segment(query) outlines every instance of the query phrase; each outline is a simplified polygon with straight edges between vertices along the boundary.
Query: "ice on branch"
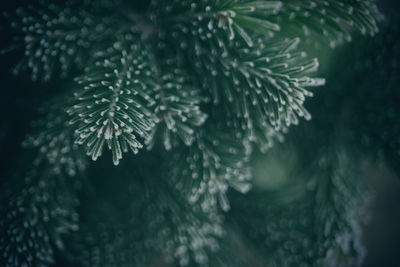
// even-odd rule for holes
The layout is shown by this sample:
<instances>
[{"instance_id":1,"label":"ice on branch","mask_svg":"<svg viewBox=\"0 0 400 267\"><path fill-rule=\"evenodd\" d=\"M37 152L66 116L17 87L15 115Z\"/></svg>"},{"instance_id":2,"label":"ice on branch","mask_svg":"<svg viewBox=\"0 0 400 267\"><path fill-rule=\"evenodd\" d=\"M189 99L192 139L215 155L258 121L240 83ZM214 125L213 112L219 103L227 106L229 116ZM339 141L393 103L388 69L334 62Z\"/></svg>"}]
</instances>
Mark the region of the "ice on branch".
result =
<instances>
[{"instance_id":1,"label":"ice on branch","mask_svg":"<svg viewBox=\"0 0 400 267\"><path fill-rule=\"evenodd\" d=\"M152 81L153 70L149 63L147 49L142 45L139 37L130 34L126 34L112 46L102 51L95 52L95 63L91 66L86 67L84 74L75 79L79 89L75 94L76 102L68 111L72 118L70 124L77 124L77 143L86 145L88 154L95 161L102 153L105 143L112 152L114 165L117 165L122 157L122 152L127 152L129 148L136 154L143 145L137 137L147 139L155 124L156 118L149 107L155 103L151 96L154 85Z\"/></svg>"},{"instance_id":2,"label":"ice on branch","mask_svg":"<svg viewBox=\"0 0 400 267\"><path fill-rule=\"evenodd\" d=\"M91 54L91 49L103 42L115 33L110 25L115 25L110 17L105 17L101 18L90 13L79 5L74 4L70 1L64 6L60 6L53 3L41 3L40 8L31 6L23 9L19 7L15 14L5 14L11 22L11 26L15 30L14 41L11 45L5 48L1 52L3 53L14 50L23 49L24 55L14 69L14 73L17 74L24 69L30 69L32 80L42 80L47 81L55 75L66 76L74 66L83 68Z\"/></svg>"}]
</instances>

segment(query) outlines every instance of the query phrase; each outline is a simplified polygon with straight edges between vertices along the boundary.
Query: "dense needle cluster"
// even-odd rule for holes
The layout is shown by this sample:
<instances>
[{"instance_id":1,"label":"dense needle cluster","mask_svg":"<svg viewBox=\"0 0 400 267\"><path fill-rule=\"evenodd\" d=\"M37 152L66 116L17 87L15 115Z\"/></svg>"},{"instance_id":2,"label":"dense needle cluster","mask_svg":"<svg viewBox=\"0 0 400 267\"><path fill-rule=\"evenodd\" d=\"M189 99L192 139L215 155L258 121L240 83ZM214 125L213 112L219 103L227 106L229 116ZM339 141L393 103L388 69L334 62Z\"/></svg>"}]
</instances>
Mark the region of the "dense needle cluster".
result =
<instances>
[{"instance_id":1,"label":"dense needle cluster","mask_svg":"<svg viewBox=\"0 0 400 267\"><path fill-rule=\"evenodd\" d=\"M122 157L122 151L127 152L129 147L135 154L143 146L136 136L147 138L155 123L154 115L148 107L154 105L154 101L150 96L152 88L150 84L150 78L152 74L151 66L148 61L148 52L139 44L135 43L134 36L127 34L104 51L100 51L94 54L94 61L93 65L85 68L85 74L74 79L84 89L75 93L77 103L70 108L68 112L72 118L70 124L79 123L76 131L78 144L87 144L87 153L95 161L101 154L105 142L112 151L114 164L117 165Z\"/></svg>"},{"instance_id":2,"label":"dense needle cluster","mask_svg":"<svg viewBox=\"0 0 400 267\"><path fill-rule=\"evenodd\" d=\"M244 194L252 188L249 158L255 150L266 151L276 140L281 141L289 126L298 124L300 119L311 119L311 115L304 106L305 100L313 95L312 89L325 83L325 79L312 77L319 65L317 58L310 58L300 48L303 34L311 36L322 46L327 40L332 47L343 39L350 40L354 29L373 35L378 32L377 23L378 13L373 2L356 0L324 1L201 0L135 1L87 1L71 0L64 4L41 2L6 14L15 33L14 42L1 52L23 51L22 57L15 67L15 74L27 68L33 80L64 82L64 78L74 81L65 89L55 89L53 93L61 95L50 104L44 100L44 115L33 129L38 133L27 137L25 143L36 151L28 172L19 175L22 182L6 188L3 200L8 203L1 212L8 215L0 219L1 262L6 266L48 266L54 262L54 248L65 251L66 260L84 266L133 266L150 264L154 255L161 255L159 260L180 264L222 266L230 261L217 255L219 250L226 251L227 247L221 244L225 233L223 215L231 209L227 194L230 187ZM115 171L110 178L120 185L117 194L127 205L119 206L121 200L96 208L96 195L91 191L97 182L93 175L84 175L108 165L107 150L111 150L113 164L120 166L97 173L99 177ZM326 225L335 219L318 212L317 224ZM269 225L257 238L275 234ZM83 202L80 221L76 207L81 198ZM322 255L310 254L308 260L318 262ZM346 238L329 227L328 235ZM89 191L93 199L84 196ZM264 248L270 249L269 240ZM280 260L269 258L276 264ZM106 218L113 213L115 218Z\"/></svg>"}]
</instances>

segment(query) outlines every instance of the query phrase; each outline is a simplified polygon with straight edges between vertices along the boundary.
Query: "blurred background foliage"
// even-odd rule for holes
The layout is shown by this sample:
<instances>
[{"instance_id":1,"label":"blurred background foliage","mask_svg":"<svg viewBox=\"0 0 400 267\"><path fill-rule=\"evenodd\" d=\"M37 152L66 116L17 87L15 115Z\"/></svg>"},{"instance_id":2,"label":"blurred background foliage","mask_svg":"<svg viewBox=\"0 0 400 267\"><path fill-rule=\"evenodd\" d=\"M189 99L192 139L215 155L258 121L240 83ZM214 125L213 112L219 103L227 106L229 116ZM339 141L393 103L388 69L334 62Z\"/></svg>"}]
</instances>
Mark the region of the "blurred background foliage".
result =
<instances>
[{"instance_id":1,"label":"blurred background foliage","mask_svg":"<svg viewBox=\"0 0 400 267\"><path fill-rule=\"evenodd\" d=\"M318 197L313 193L308 192L314 175L325 178L346 175L351 177L352 182L363 184L369 193L361 197L367 204L367 211L362 212L360 226L363 232L360 241L365 242L367 254L363 266L398 266L397 257L400 245L400 213L398 209L400 198L399 168L400 164L400 93L399 89L400 73L399 69L400 59L399 3L395 1L378 1L378 5L385 15L380 32L376 38L367 38L360 36L334 50L316 48L306 51L311 55L318 57L321 63L320 76L328 78L326 87L317 89L314 98L309 100L306 105L313 117L311 121L291 129L283 144L277 144L266 156L258 155L253 158L254 182L255 188L245 197L235 194L232 206L237 208L233 221L242 219L251 228L260 230L264 227L248 219L253 212L259 212L260 217L265 216L265 221L274 216L291 218L297 216L306 219L315 217L316 209L306 205L305 199L314 197L314 205L318 206ZM269 235L277 230L259 231L245 236L251 240ZM292 226L279 230L288 236L305 233L290 233L289 228L299 229ZM274 206L277 202L282 204L281 208L268 210L267 205ZM333 266L340 266L345 263L327 261ZM318 219L313 226L306 226L305 229L318 227ZM252 203L262 203L259 209ZM341 170L348 174L334 173ZM243 211L249 212L243 216ZM297 238L286 238L292 240Z\"/></svg>"}]
</instances>

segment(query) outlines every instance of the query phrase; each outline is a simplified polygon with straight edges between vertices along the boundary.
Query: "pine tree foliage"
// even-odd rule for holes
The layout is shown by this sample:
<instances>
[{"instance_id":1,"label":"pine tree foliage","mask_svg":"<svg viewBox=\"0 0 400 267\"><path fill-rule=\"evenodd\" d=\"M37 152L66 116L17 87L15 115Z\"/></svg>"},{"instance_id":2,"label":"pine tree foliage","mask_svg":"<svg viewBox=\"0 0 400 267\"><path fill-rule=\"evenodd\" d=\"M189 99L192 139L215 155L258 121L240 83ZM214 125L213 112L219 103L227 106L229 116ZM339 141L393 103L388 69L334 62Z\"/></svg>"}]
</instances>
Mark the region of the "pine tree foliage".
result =
<instances>
[{"instance_id":1,"label":"pine tree foliage","mask_svg":"<svg viewBox=\"0 0 400 267\"><path fill-rule=\"evenodd\" d=\"M162 23L165 17L171 18L172 23L166 25L175 31L172 35L173 39L181 32L191 35L197 36L204 40L220 32L217 28L221 29L225 36L227 34L232 41L237 33L249 46L252 46L252 41L247 30L258 31L264 34L271 35L273 31L277 31L280 29L278 25L271 22L268 16L272 14L276 14L282 6L282 3L278 1L238 1L224 0L220 1L212 0L207 0L195 2L191 1L169 1L165 6L161 6L162 1L155 0L151 4L152 13L150 17L157 22L160 17ZM182 48L186 44L181 44Z\"/></svg>"},{"instance_id":2,"label":"pine tree foliage","mask_svg":"<svg viewBox=\"0 0 400 267\"><path fill-rule=\"evenodd\" d=\"M269 122L270 127L279 128L281 122L285 122L286 126L292 123L297 123L297 115L309 118L310 115L304 109L302 105L306 96L311 96L312 94L304 89L304 87L319 86L323 84L323 79L318 79L310 78L304 75L314 72L318 67L318 63L316 59L307 61L305 53L293 51L298 44L299 39L286 40L269 43L267 48L263 39L258 39L259 50L254 51L243 48L234 56L235 60L227 59L222 59L218 62L214 62L211 56L207 66L219 66L222 68L216 70L215 76L219 73L229 76L229 82L223 80L220 85L215 84L213 89L219 88L223 88L224 92L224 96L216 96L214 99L217 104L221 98L227 99L231 103L227 106L234 111L237 117L242 118L247 122L247 126L251 129L252 122L255 118L261 116L260 121ZM240 90L241 86L248 86L248 90ZM262 124L254 122L256 125Z\"/></svg>"},{"instance_id":3,"label":"pine tree foliage","mask_svg":"<svg viewBox=\"0 0 400 267\"><path fill-rule=\"evenodd\" d=\"M126 34L112 46L103 51L96 52L94 65L86 68L83 75L75 79L83 90L79 90L74 94L78 102L69 109L69 113L72 118L70 123L81 122L76 132L78 136L76 143L87 145L87 153L95 161L102 153L103 146L107 143L113 154L113 161L116 166L122 157L122 152L127 152L129 147L135 154L143 146L137 137L148 138L149 133L154 126L156 118L148 107L155 104L151 96L153 88L149 80L153 72L148 62L148 52L140 43L140 39L135 42L135 36Z\"/></svg>"},{"instance_id":4,"label":"pine tree foliage","mask_svg":"<svg viewBox=\"0 0 400 267\"><path fill-rule=\"evenodd\" d=\"M29 68L32 80L46 81L60 77L73 79L74 83L49 107L45 106L45 114L35 127L37 133L29 136L26 141L37 153L34 161L26 164L28 170L15 185L5 187L0 219L2 260L6 266L51 266L54 262L54 249L64 249L66 260L76 265L91 266L147 266L154 262L154 255L159 255L160 260L183 266L222 266L242 262L234 252L231 260L221 253L236 247L231 237L226 238L222 213L228 217L229 231L239 228L244 239L255 244L255 251L261 253L260 262L277 266L291 265L300 262L307 266L319 266L336 259L339 265L360 263L358 208L364 204L351 164L344 152L329 149L312 163L311 171L302 174L293 186L302 189L300 195L284 202L257 190L243 197L233 193L233 210L227 196L229 186L244 194L251 189L249 159L254 150L253 143L264 153L277 140L281 141L289 126L299 124L299 118L311 119L311 115L304 107L305 100L313 95L312 89L324 84L324 79L313 77L320 63L298 49L302 32L328 40L332 46L343 39L349 40L352 26L363 33L376 34L378 13L373 2L353 0L329 1L256 1L252 0L146 1L103 0L98 2L73 0L64 5L43 1L37 6L18 9L14 15L8 15L16 32L14 43L1 52L22 51L23 55L14 72ZM102 175L115 181L115 199L106 199L104 205L99 205L97 192L110 189L98 189ZM92 174L91 183L80 196L76 191L82 174ZM107 169L109 157L104 146L111 150L113 164L118 168ZM84 199L79 213L83 218L78 222L77 203ZM127 160L120 163L123 153L128 151ZM89 170L86 154L92 158ZM144 145L152 151L140 150Z\"/></svg>"},{"instance_id":5,"label":"pine tree foliage","mask_svg":"<svg viewBox=\"0 0 400 267\"><path fill-rule=\"evenodd\" d=\"M194 14L199 21L186 20L182 19L168 29L172 38L167 38L166 43L174 43L179 42L182 49L180 56L190 62L195 62L196 71L195 76L200 78L199 83L208 91L214 105L223 102L227 113L231 113L235 120L240 120L240 128L246 128L251 132L246 135L252 140L262 142L262 147L266 148L273 142L269 138L274 128L279 129L282 122L288 125L297 123L297 116L309 118L309 114L302 105L305 97L311 95L304 87L319 86L324 83L323 79L310 78L307 75L317 70L318 64L316 59L306 60L306 54L295 50L299 42L299 38L269 41L265 36L267 32L262 28L254 27L254 22L251 18L262 15L267 17L270 12L265 15L262 11L273 6L270 2L257 1L251 9L252 3L247 3L242 6L234 1L226 1L226 4L217 5L214 11L210 6L192 5L192 10L186 17ZM235 12L243 12L248 13L243 20L239 19L236 23L250 28L248 32L242 29L241 33L242 38L235 38L235 31L231 29L230 34L226 34L228 27L221 22L220 14L215 18L212 14L220 12L219 8L231 16L232 20L242 17ZM274 3L274 14L281 4ZM257 128L261 128L260 137L255 134ZM204 12L198 15L198 9ZM198 30L189 31L190 27ZM263 33L258 33L257 29Z\"/></svg>"},{"instance_id":6,"label":"pine tree foliage","mask_svg":"<svg viewBox=\"0 0 400 267\"><path fill-rule=\"evenodd\" d=\"M136 138L137 134L145 139L154 124L149 117L149 111L141 104L135 103L137 108L141 109L139 113L121 100L122 107L117 104L116 109L122 108L132 114L118 114L113 109L117 94L124 93L120 88L119 82L123 83L124 73L130 77L134 66L128 66L133 56L122 48L119 55L114 55L114 50L124 46L125 38L136 39L128 30L137 31L142 30L141 35L159 35L159 46L165 46L177 40L186 52L181 56L195 63L200 69L196 76L200 78L207 72L212 76L208 78L213 84L210 93L216 104L221 90L230 103L228 110L236 110L236 116L243 120L241 127L250 129L249 139L259 141L272 135L271 126L279 129L280 121L284 120L286 124L297 123L296 114L308 118L308 113L302 105L305 97L311 95L303 87L322 85L323 80L310 78L303 75L316 70L317 64L315 60L296 63L298 57L305 57L302 53L290 53L299 40L284 40L280 45L264 46L268 39L264 36L271 36L270 31L279 31L279 26L269 21L269 17L278 14L283 5L276 1L209 1L196 3L189 1L171 1L164 6L156 1L151 3L148 11L150 22L146 22L142 28L140 24L145 19L132 16L134 27L121 27L113 37L103 34L103 38L116 39L113 44L102 52L98 51L93 54L96 68L86 67L89 76L84 75L77 80L98 91L95 81L108 88L114 87L112 96L108 97L110 111L99 108L106 106L107 98L95 99L102 94L94 94L91 106L88 98L86 105L90 118L80 118L88 124L77 129L80 136L77 143L88 143L88 155L95 159L100 155L105 139L114 155L113 161L116 165L122 157L122 151L129 147L136 153L142 145ZM71 23L65 18L67 14L60 13L60 23L47 23L55 27L54 32L47 32L51 38L60 35L57 26L72 25L82 25L73 14ZM86 38L89 27L86 23L96 24L93 20L88 19L80 29L72 37L61 31L61 37L74 40L82 35ZM38 19L37 25L43 28L43 23L51 20L44 12ZM222 85L215 84L215 76L220 74L228 77L221 79ZM82 103L75 105L75 120L79 119L77 114L81 111ZM116 60L121 69L111 75L110 70L115 67ZM263 148L269 147L272 142L268 139L261 144ZM365 19L356 24L367 27L369 20ZM46 62L46 56L38 52L37 58ZM141 96L148 102L152 103L145 91ZM261 139L252 134L261 128ZM99 119L93 112L97 112L108 118ZM104 62L97 62L99 55L103 55ZM31 65L39 71L41 63ZM242 37L240 41L235 38L235 32ZM113 80L101 79L101 74ZM103 29L104 25L98 23L96 27ZM292 59L279 63L284 57ZM111 12L113 19L119 12ZM89 43L86 47L96 51ZM55 49L54 56L61 54ZM138 49L139 42L132 45ZM105 101L100 107L98 101ZM188 55L196 55L191 60ZM240 90L243 85L248 90ZM150 71L144 71L150 77ZM95 37L88 38L97 41ZM142 115L148 119L142 120ZM99 123L105 123L101 128ZM149 25L153 21L155 26ZM82 95L79 99L86 99ZM251 115L255 110L257 114Z\"/></svg>"},{"instance_id":7,"label":"pine tree foliage","mask_svg":"<svg viewBox=\"0 0 400 267\"><path fill-rule=\"evenodd\" d=\"M63 237L67 234L78 229L78 215L76 211L76 207L79 201L76 195L76 191L80 180L75 178L85 169L86 159L79 151L67 129L66 122L66 114L61 112L57 102L41 110L47 115L34 123L35 134L30 135L26 138L25 145L33 148L35 157L30 165L29 159L21 163L30 167L21 177L16 177L18 182L11 185L2 197L2 201L5 205L1 207L1 212L5 217L0 222L1 235L0 239L1 261L3 266L46 266L54 262L54 246L58 249L64 249Z\"/></svg>"},{"instance_id":8,"label":"pine tree foliage","mask_svg":"<svg viewBox=\"0 0 400 267\"><path fill-rule=\"evenodd\" d=\"M237 61L224 60L220 61L222 69L217 71L229 75L231 80L229 83L225 82L219 85L214 85L218 88L223 88L226 94L220 97L228 100L226 107L227 112L232 112L242 129L246 129L245 134L249 141L254 141L260 144L262 150L269 148L273 142L271 132L278 131L293 124L298 124L298 117L312 118L303 105L306 97L312 96L312 93L304 88L324 85L324 79L307 77L307 74L315 72L319 62L315 59L309 60L305 59L306 53L294 51L300 39L290 39L269 43L268 48L262 38L258 42L260 50L253 51L244 49L237 56ZM244 91L241 86L249 86ZM213 67L214 64L207 64Z\"/></svg>"},{"instance_id":9,"label":"pine tree foliage","mask_svg":"<svg viewBox=\"0 0 400 267\"><path fill-rule=\"evenodd\" d=\"M81 223L82 227L80 231L73 235L73 247L77 250L75 254L84 266L147 266L157 261L176 262L173 264L185 266L197 263L201 265L207 263L209 254L218 248L218 239L223 235L222 218L217 212L215 208L207 211L202 211L199 205L193 205L183 198L182 190L177 189L174 184L167 183L170 178L160 172L161 168L155 168L153 163L161 160L148 152L144 152L141 158L133 163L123 162L121 168L111 170L103 168L93 181L99 184L97 180L108 179L110 174L117 174L121 179L114 184L113 188L105 188L101 190L115 190L118 194L118 199L102 199L106 204L99 204L99 199L89 198L89 203L83 203L84 209L100 209L99 217L93 217L83 218ZM142 166L153 166L152 170L146 168ZM154 177L154 173L161 174ZM159 255L158 259L153 255ZM109 159L101 159L105 161Z\"/></svg>"},{"instance_id":10,"label":"pine tree foliage","mask_svg":"<svg viewBox=\"0 0 400 267\"><path fill-rule=\"evenodd\" d=\"M352 40L352 30L357 29L364 35L368 34L372 36L379 31L376 20L380 15L373 2L360 0L333 1L317 0L308 0L304 1L296 0L288 0L283 6L282 11L278 13L277 23L282 24L285 30L293 35L297 35L301 31L305 36L315 38L322 38L329 42L330 47L334 47L339 43Z\"/></svg>"},{"instance_id":11,"label":"pine tree foliage","mask_svg":"<svg viewBox=\"0 0 400 267\"><path fill-rule=\"evenodd\" d=\"M200 203L203 210L207 211L214 208L218 202L222 209L226 211L230 209L230 205L226 194L229 186L240 192L245 193L249 191L251 187L250 180L250 172L248 164L249 151L228 133L223 131L223 127L216 125L207 125L206 130L200 131L196 136L196 140L191 147L182 147L173 154L173 160L167 166L170 171L170 177L171 181L180 190L187 193L187 198L190 203ZM210 136L207 133L214 130L214 135Z\"/></svg>"},{"instance_id":12,"label":"pine tree foliage","mask_svg":"<svg viewBox=\"0 0 400 267\"><path fill-rule=\"evenodd\" d=\"M52 78L55 74L66 77L74 66L84 67L87 62L87 55L96 44L103 42L114 33L110 27L114 22L109 17L100 18L88 10L80 8L79 1L71 1L67 2L66 6L61 6L54 3L47 3L43 0L38 7L32 6L17 9L15 14L5 14L11 22L11 26L15 31L15 39L13 44L2 51L4 53L11 50L15 50L22 47L24 51L24 55L21 60L14 68L14 73L17 74L25 69L30 69L32 80L41 80L46 81Z\"/></svg>"},{"instance_id":13,"label":"pine tree foliage","mask_svg":"<svg viewBox=\"0 0 400 267\"><path fill-rule=\"evenodd\" d=\"M322 156L318 162L321 172L314 172L316 183L315 215L318 222L318 241L321 258L318 263L323 266L333 266L342 265L352 266L361 264L366 254L365 249L362 243L362 224L366 222L365 206L368 201L369 196L361 180L364 177L357 177L359 171L354 169L351 157L355 157L350 153L338 150L332 153L337 153L333 162L332 155ZM326 181L317 178L330 176L331 180Z\"/></svg>"},{"instance_id":14,"label":"pine tree foliage","mask_svg":"<svg viewBox=\"0 0 400 267\"><path fill-rule=\"evenodd\" d=\"M173 62L167 61L167 67L176 69L173 72L164 74L163 76L159 77L159 81L154 89L156 105L154 110L158 118L159 124L153 128L152 133L147 139L147 144L149 148L153 147L157 139L156 134L160 132L165 148L170 151L172 146L176 146L178 139L182 140L185 145L191 145L194 139L195 127L201 126L207 120L207 114L200 109L200 103L205 102L205 98L201 95L201 91L195 85L191 84L184 72L181 72Z\"/></svg>"}]
</instances>

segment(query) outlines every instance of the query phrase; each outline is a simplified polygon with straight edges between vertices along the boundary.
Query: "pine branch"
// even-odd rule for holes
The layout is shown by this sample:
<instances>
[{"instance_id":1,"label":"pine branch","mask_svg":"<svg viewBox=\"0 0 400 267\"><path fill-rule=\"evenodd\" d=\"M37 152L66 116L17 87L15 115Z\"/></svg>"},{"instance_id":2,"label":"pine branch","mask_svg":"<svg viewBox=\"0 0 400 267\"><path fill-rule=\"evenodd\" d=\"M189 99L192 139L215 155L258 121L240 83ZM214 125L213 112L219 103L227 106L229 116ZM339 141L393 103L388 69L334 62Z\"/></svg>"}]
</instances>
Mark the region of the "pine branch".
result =
<instances>
[{"instance_id":1,"label":"pine branch","mask_svg":"<svg viewBox=\"0 0 400 267\"><path fill-rule=\"evenodd\" d=\"M179 69L177 65L171 60L165 60L166 64L165 69L174 70L163 73L163 70L159 70L159 76L155 90L155 94L154 98L156 102L155 108L155 112L158 117L160 122L153 129L152 133L146 141L148 148L152 148L157 139L155 134L160 133L162 136L163 144L168 151L178 142L176 135L187 145L191 145L195 137L195 128L199 127L205 122L207 115L200 110L200 105L204 100L199 89L195 87L185 73Z\"/></svg>"},{"instance_id":2,"label":"pine branch","mask_svg":"<svg viewBox=\"0 0 400 267\"><path fill-rule=\"evenodd\" d=\"M34 148L37 152L33 162L23 162L29 169L21 177L17 177L18 182L3 189L0 228L0 248L2 252L1 261L4 266L48 266L54 263L54 247L62 250L64 246L63 238L66 234L78 229L77 222L78 216L75 210L78 203L76 189L79 180L76 176L82 172L86 165L85 160L78 151L77 146L73 144L72 135L68 135L66 123L66 115L60 116L59 102L55 102L55 106L49 106L45 109L46 117L36 122L35 129L39 132L26 138L26 145Z\"/></svg>"},{"instance_id":3,"label":"pine branch","mask_svg":"<svg viewBox=\"0 0 400 267\"><path fill-rule=\"evenodd\" d=\"M186 60L188 66L195 66L196 70L193 75L216 105L222 100L228 99L222 104L232 119L239 121L240 128L249 130L244 135L250 140L260 142L260 147L264 150L271 146L275 137L279 135L278 131L298 122L297 116L311 117L304 108L303 103L306 97L312 94L304 89L311 86L319 86L324 83L323 79L312 78L305 76L317 70L318 64L317 60L305 61L305 53L295 52L299 39L272 41L253 31L241 35L249 38L234 38L234 34L227 36L223 27L214 27L215 20L213 16L201 14L197 20L182 20L163 30L172 33L164 36L167 46L176 46L179 41L181 49L177 51L178 57ZM222 8L235 9L245 12L253 10L252 5L263 7L262 3L245 2L242 7L239 2L233 1L228 4L217 4L213 7L200 5L193 5L192 9L209 10L210 14ZM172 4L166 9L172 14L178 10L182 12L179 8ZM243 28L247 24L241 20ZM256 16L259 10L251 14ZM189 8L184 3L182 8ZM195 12L187 12L191 14L199 14Z\"/></svg>"},{"instance_id":4,"label":"pine branch","mask_svg":"<svg viewBox=\"0 0 400 267\"><path fill-rule=\"evenodd\" d=\"M269 128L274 128L278 131L283 123L287 126L298 123L297 115L308 119L312 117L302 105L306 97L312 96L312 93L304 88L318 86L324 84L324 80L304 76L310 73L315 72L318 66L318 59L308 60L305 59L306 53L293 51L299 43L299 39L279 41L275 43L269 42L268 46L263 46L263 40L259 39L259 49L253 52L245 49L239 50L241 53L237 55L236 60L230 60L229 57L219 60L222 68L216 72L230 76L231 81L229 85L219 85L224 91L229 102L228 106L235 111L237 117L243 120L247 128L251 131L255 125L265 129L268 134ZM261 138L250 133L250 140L258 140Z\"/></svg>"},{"instance_id":5,"label":"pine branch","mask_svg":"<svg viewBox=\"0 0 400 267\"><path fill-rule=\"evenodd\" d=\"M173 159L167 167L171 183L177 186L177 188L185 193L190 203L197 203L201 204L202 209L206 211L215 208L218 202L224 211L229 210L230 206L226 193L230 186L242 193L247 193L251 187L249 180L251 178L248 166L248 152L245 146L230 134L225 127L219 127L222 125L208 124L205 129L201 130L196 136L196 140L191 147L181 147L181 149L174 151ZM212 131L213 135L208 134Z\"/></svg>"},{"instance_id":6,"label":"pine branch","mask_svg":"<svg viewBox=\"0 0 400 267\"><path fill-rule=\"evenodd\" d=\"M303 33L306 37L312 38L312 42L319 38L328 42L332 48L345 40L352 41L352 33L353 29L360 31L364 35L368 34L372 36L378 32L378 20L381 16L375 5L374 1L366 0L343 0L335 1L313 0L287 0L284 4L274 22L282 26L282 31L290 36L298 36Z\"/></svg>"},{"instance_id":7,"label":"pine branch","mask_svg":"<svg viewBox=\"0 0 400 267\"><path fill-rule=\"evenodd\" d=\"M78 4L68 0L65 6L61 6L43 1L39 7L18 8L15 15L5 13L6 17L11 21L11 26L15 30L14 41L10 46L0 51L0 54L15 50L23 49L24 55L14 69L14 73L17 74L25 69L30 69L32 80L40 80L47 81L57 74L65 78L74 66L81 68L84 67L94 48L100 44L102 44L114 35L115 31L113 27L117 23L110 17L100 17L99 14L93 14L87 11L87 5L84 9Z\"/></svg>"},{"instance_id":8,"label":"pine branch","mask_svg":"<svg viewBox=\"0 0 400 267\"><path fill-rule=\"evenodd\" d=\"M273 32L280 29L279 25L269 21L270 15L278 13L283 3L276 1L254 1L222 0L219 1L213 0L200 1L202 2L180 1L171 1L164 5L159 1L152 1L150 9L152 18L160 27L167 26L171 29L180 29L187 32L191 31L194 34L207 34L209 37L215 33L215 29L220 28L225 33L229 35L229 40L233 40L236 34L240 36L249 46L253 45L250 35L246 30L253 32L257 32L266 35L273 35Z\"/></svg>"},{"instance_id":9,"label":"pine branch","mask_svg":"<svg viewBox=\"0 0 400 267\"><path fill-rule=\"evenodd\" d=\"M171 186L168 192L162 187L150 195L152 199L156 199L155 205L150 207L149 214L151 217L148 222L152 222L149 232L157 233L155 241L159 250L162 251L164 256L167 261L175 261L181 266L187 266L195 263L199 265L205 265L208 261L209 255L217 251L219 247L218 242L220 237L224 235L224 231L222 227L222 218L214 209L204 212L198 207L188 204L181 195L180 191L171 196L174 192ZM154 214L159 214L163 216L156 221L153 218Z\"/></svg>"},{"instance_id":10,"label":"pine branch","mask_svg":"<svg viewBox=\"0 0 400 267\"><path fill-rule=\"evenodd\" d=\"M205 88L212 97L214 104L222 104L227 112L235 122L240 125L240 129L245 129L248 140L259 143L261 149L265 150L270 147L277 132L292 124L298 124L298 116L310 119L310 115L303 105L306 97L313 95L304 88L319 86L325 83L323 79L307 77L307 75L316 71L318 64L317 59L306 60L306 53L295 51L300 39L276 41L269 41L267 46L265 39L258 38L255 50L239 46L233 46L222 40L207 49L198 50L197 57L190 60L201 62L197 67L198 78L206 76L211 85L203 83ZM202 43L196 43L195 47L201 47ZM222 76L222 79L215 79Z\"/></svg>"},{"instance_id":11,"label":"pine branch","mask_svg":"<svg viewBox=\"0 0 400 267\"><path fill-rule=\"evenodd\" d=\"M76 143L81 144L86 144L88 154L94 161L101 155L105 142L113 154L113 161L116 166L122 158L122 152L127 152L129 147L136 154L142 145L137 136L146 139L154 126L156 119L150 108L155 102L150 96L155 87L152 81L153 67L149 64L147 48L142 44L139 37L129 34L125 34L110 47L95 54L95 63L85 69L85 74L75 79L82 89L75 93L77 103L67 110L72 117L70 124L78 123Z\"/></svg>"},{"instance_id":12,"label":"pine branch","mask_svg":"<svg viewBox=\"0 0 400 267\"><path fill-rule=\"evenodd\" d=\"M99 192L117 192L118 198L106 196L103 200L95 197L87 198L88 203L82 203L85 216L81 221L82 225L81 230L74 235L72 239L73 255L76 255L76 260L86 266L148 266L162 260L182 266L198 264L203 265L207 263L209 255L218 249L218 240L224 233L221 225L222 219L215 209L205 212L197 205L191 205L184 198L182 192L169 182L170 177L159 167L160 158L154 153L144 151L135 160L123 161L118 168L111 168L103 167L94 178L96 190L95 195ZM103 189L97 189L101 184L103 180L107 181ZM110 184L110 176L119 178ZM106 201L103 205L101 201Z\"/></svg>"},{"instance_id":13,"label":"pine branch","mask_svg":"<svg viewBox=\"0 0 400 267\"><path fill-rule=\"evenodd\" d=\"M318 233L317 241L324 250L321 253L319 262L321 266L335 266L339 265L346 266L360 266L364 259L366 252L361 240L362 232L362 223L366 221L365 216L365 204L368 200L368 192L364 185L361 181L361 177L356 177L357 173L352 166L353 164L348 152L339 150L333 152L335 155L330 155L330 151L320 158L317 169L313 168L314 181L316 181L315 209L316 225ZM330 177L330 179L321 179L321 177Z\"/></svg>"}]
</instances>

